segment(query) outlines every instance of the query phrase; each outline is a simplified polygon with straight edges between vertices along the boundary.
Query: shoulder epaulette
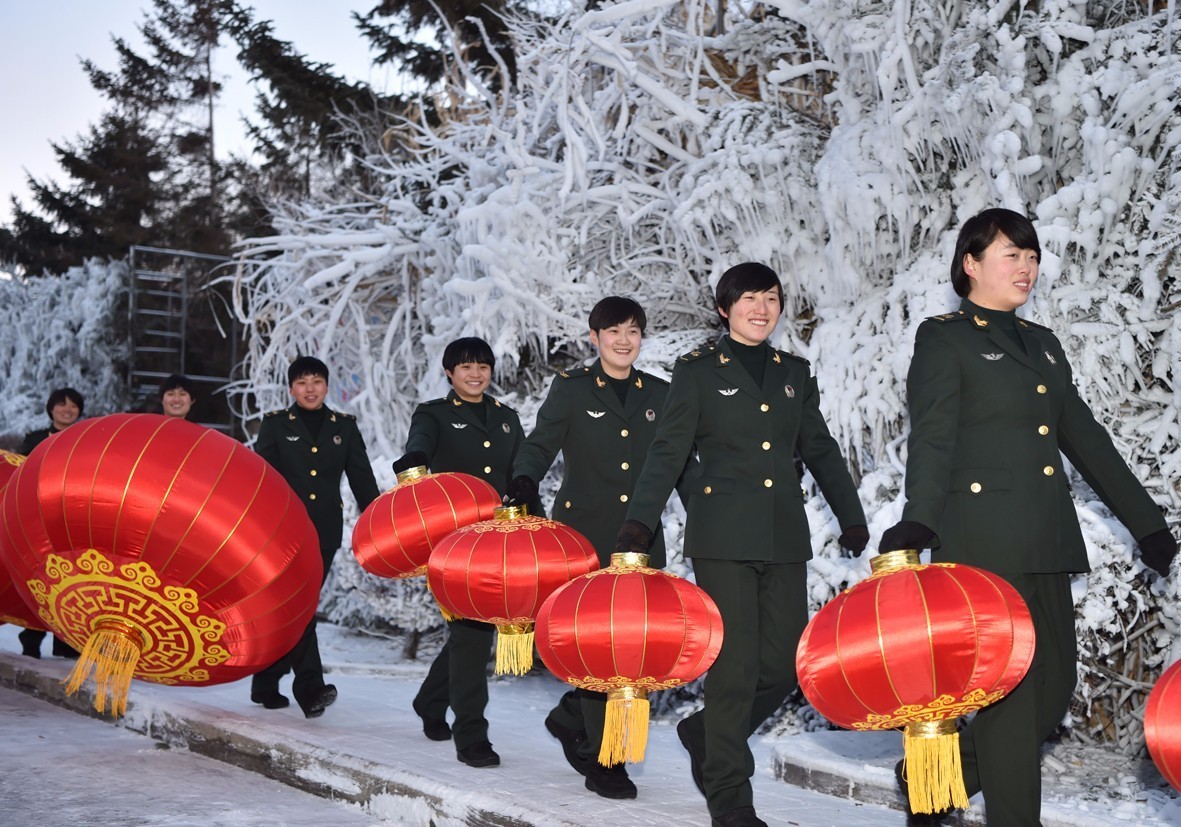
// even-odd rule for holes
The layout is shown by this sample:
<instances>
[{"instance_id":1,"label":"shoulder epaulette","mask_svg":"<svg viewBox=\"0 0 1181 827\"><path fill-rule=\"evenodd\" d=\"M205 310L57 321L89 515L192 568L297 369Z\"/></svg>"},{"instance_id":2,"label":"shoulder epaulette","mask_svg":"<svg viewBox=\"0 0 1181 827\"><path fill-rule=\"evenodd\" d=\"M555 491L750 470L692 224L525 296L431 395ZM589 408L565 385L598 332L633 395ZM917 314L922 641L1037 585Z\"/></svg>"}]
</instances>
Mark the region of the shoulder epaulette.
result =
<instances>
[{"instance_id":1,"label":"shoulder epaulette","mask_svg":"<svg viewBox=\"0 0 1181 827\"><path fill-rule=\"evenodd\" d=\"M499 408L513 413L517 413L513 408L489 395L485 394L486 398L493 407Z\"/></svg>"},{"instance_id":2,"label":"shoulder epaulette","mask_svg":"<svg viewBox=\"0 0 1181 827\"><path fill-rule=\"evenodd\" d=\"M434 406L447 403L448 399L444 397L434 399L425 401L420 403L420 406Z\"/></svg>"},{"instance_id":3,"label":"shoulder epaulette","mask_svg":"<svg viewBox=\"0 0 1181 827\"><path fill-rule=\"evenodd\" d=\"M281 408L275 410L269 411L264 414L265 417L271 417L288 412L286 408Z\"/></svg>"},{"instance_id":4,"label":"shoulder epaulette","mask_svg":"<svg viewBox=\"0 0 1181 827\"><path fill-rule=\"evenodd\" d=\"M773 359L777 362L780 360L776 357L786 357L800 362L806 366L810 366L810 361L799 355L791 352L773 349Z\"/></svg>"},{"instance_id":5,"label":"shoulder epaulette","mask_svg":"<svg viewBox=\"0 0 1181 827\"><path fill-rule=\"evenodd\" d=\"M338 412L334 412L336 416L346 419L351 420L356 420L356 415L354 414L341 412L337 411Z\"/></svg>"},{"instance_id":6,"label":"shoulder epaulette","mask_svg":"<svg viewBox=\"0 0 1181 827\"><path fill-rule=\"evenodd\" d=\"M573 368L557 372L558 377L563 379L584 378L592 375L592 370L588 367L584 367L580 368Z\"/></svg>"},{"instance_id":7,"label":"shoulder epaulette","mask_svg":"<svg viewBox=\"0 0 1181 827\"><path fill-rule=\"evenodd\" d=\"M670 385L669 381L646 372L637 370L636 373L638 378L644 381L651 382L660 385Z\"/></svg>"},{"instance_id":8,"label":"shoulder epaulette","mask_svg":"<svg viewBox=\"0 0 1181 827\"><path fill-rule=\"evenodd\" d=\"M927 317L927 320L943 323L954 321L967 320L969 317L963 310Z\"/></svg>"},{"instance_id":9,"label":"shoulder epaulette","mask_svg":"<svg viewBox=\"0 0 1181 827\"><path fill-rule=\"evenodd\" d=\"M1048 332L1053 333L1052 329L1029 320L1021 319L1016 320L1021 327L1031 328Z\"/></svg>"},{"instance_id":10,"label":"shoulder epaulette","mask_svg":"<svg viewBox=\"0 0 1181 827\"><path fill-rule=\"evenodd\" d=\"M695 349L680 356L677 361L690 362L716 353L716 347L712 345Z\"/></svg>"}]
</instances>

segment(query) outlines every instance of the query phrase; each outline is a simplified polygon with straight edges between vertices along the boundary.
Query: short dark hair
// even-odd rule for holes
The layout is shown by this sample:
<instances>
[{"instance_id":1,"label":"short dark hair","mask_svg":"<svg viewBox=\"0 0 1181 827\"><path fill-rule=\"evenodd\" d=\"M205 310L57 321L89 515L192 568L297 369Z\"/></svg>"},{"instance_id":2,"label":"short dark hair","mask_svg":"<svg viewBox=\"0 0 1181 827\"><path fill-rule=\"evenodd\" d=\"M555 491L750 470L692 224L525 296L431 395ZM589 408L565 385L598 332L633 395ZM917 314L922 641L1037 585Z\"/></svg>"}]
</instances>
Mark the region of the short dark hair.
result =
<instances>
[{"instance_id":1,"label":"short dark hair","mask_svg":"<svg viewBox=\"0 0 1181 827\"><path fill-rule=\"evenodd\" d=\"M733 266L724 272L715 289L715 303L718 308L727 313L745 292L763 292L773 289L777 291L781 307L784 302L783 288L778 276L772 268L760 263L746 262Z\"/></svg>"},{"instance_id":2,"label":"short dark hair","mask_svg":"<svg viewBox=\"0 0 1181 827\"><path fill-rule=\"evenodd\" d=\"M289 387L298 379L309 376L321 376L327 384L329 380L329 370L326 364L317 358L310 356L297 356L291 363L287 372Z\"/></svg>"},{"instance_id":3,"label":"short dark hair","mask_svg":"<svg viewBox=\"0 0 1181 827\"><path fill-rule=\"evenodd\" d=\"M45 409L48 416L52 419L52 409L56 406L68 400L74 403L79 408L79 417L84 411L84 398L81 393L70 387L63 387L52 390L46 403Z\"/></svg>"},{"instance_id":4,"label":"short dark hair","mask_svg":"<svg viewBox=\"0 0 1181 827\"><path fill-rule=\"evenodd\" d=\"M479 337L462 337L449 343L443 351L442 362L445 371L450 372L454 370L456 366L467 363L486 364L495 369L495 356L489 344Z\"/></svg>"},{"instance_id":5,"label":"short dark hair","mask_svg":"<svg viewBox=\"0 0 1181 827\"><path fill-rule=\"evenodd\" d=\"M633 299L619 296L609 296L600 300L592 309L589 316L588 323L590 330L597 331L623 324L632 321L639 327L642 336L646 328L646 315L641 305Z\"/></svg>"},{"instance_id":6,"label":"short dark hair","mask_svg":"<svg viewBox=\"0 0 1181 827\"><path fill-rule=\"evenodd\" d=\"M983 211L967 220L960 230L950 268L951 283L957 295L965 299L971 291L971 281L963 267L964 255L970 255L977 261L981 260L985 251L999 235L1003 235L1019 249L1033 250L1040 256L1040 246L1036 231L1031 221L1025 215L1003 208L992 208Z\"/></svg>"},{"instance_id":7,"label":"short dark hair","mask_svg":"<svg viewBox=\"0 0 1181 827\"><path fill-rule=\"evenodd\" d=\"M166 392L177 389L182 389L191 397L195 398L195 388L192 380L182 374L172 374L161 381L159 388L159 395L162 399Z\"/></svg>"}]
</instances>

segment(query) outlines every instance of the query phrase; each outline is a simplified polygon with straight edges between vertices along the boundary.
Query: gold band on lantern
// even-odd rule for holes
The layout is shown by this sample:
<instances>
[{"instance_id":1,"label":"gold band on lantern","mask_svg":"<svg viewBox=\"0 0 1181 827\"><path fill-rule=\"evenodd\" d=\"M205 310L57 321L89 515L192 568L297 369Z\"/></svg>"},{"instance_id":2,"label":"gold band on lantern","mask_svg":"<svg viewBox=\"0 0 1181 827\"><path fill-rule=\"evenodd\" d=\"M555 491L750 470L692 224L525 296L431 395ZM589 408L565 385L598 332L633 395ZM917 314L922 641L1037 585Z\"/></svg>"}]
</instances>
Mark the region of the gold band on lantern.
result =
<instances>
[{"instance_id":1,"label":"gold band on lantern","mask_svg":"<svg viewBox=\"0 0 1181 827\"><path fill-rule=\"evenodd\" d=\"M649 567L650 557L647 553L633 552L616 552L611 555L609 564L613 567Z\"/></svg>"},{"instance_id":2,"label":"gold band on lantern","mask_svg":"<svg viewBox=\"0 0 1181 827\"><path fill-rule=\"evenodd\" d=\"M428 470L426 466L416 466L404 470L396 474L396 479L399 484L405 484L420 479L429 475Z\"/></svg>"},{"instance_id":3,"label":"gold band on lantern","mask_svg":"<svg viewBox=\"0 0 1181 827\"><path fill-rule=\"evenodd\" d=\"M528 510L526 505L510 505L495 507L492 518L496 521L510 521L520 519L529 516Z\"/></svg>"},{"instance_id":4,"label":"gold band on lantern","mask_svg":"<svg viewBox=\"0 0 1181 827\"><path fill-rule=\"evenodd\" d=\"M919 551L911 549L905 549L882 553L870 560L872 575L887 574L920 566Z\"/></svg>"}]
</instances>

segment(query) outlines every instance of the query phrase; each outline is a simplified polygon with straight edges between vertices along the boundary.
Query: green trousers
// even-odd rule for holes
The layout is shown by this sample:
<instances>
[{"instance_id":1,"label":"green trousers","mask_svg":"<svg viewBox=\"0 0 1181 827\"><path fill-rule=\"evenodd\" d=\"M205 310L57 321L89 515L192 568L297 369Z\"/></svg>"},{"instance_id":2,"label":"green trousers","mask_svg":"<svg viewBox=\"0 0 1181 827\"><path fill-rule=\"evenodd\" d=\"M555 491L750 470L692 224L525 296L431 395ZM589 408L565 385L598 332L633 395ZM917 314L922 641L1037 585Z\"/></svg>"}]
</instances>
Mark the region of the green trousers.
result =
<instances>
[{"instance_id":1,"label":"green trousers","mask_svg":"<svg viewBox=\"0 0 1181 827\"><path fill-rule=\"evenodd\" d=\"M1001 701L978 712L960 736L960 749L967 794L983 792L987 823L993 827L1039 827L1041 800L1040 748L1062 722L1068 710L1076 681L1077 647L1069 573L1001 575L1018 590L1030 610L1036 637L1035 653L1029 671L1017 687Z\"/></svg>"},{"instance_id":2,"label":"green trousers","mask_svg":"<svg viewBox=\"0 0 1181 827\"><path fill-rule=\"evenodd\" d=\"M755 767L748 739L780 706L796 685L795 651L808 619L806 598L807 564L693 559L696 582L716 602L723 621L723 643L718 657L704 680L704 708L687 719L689 737L697 754L704 754L702 769L708 809L712 816L719 816L735 808L754 805L750 780Z\"/></svg>"},{"instance_id":3,"label":"green trousers","mask_svg":"<svg viewBox=\"0 0 1181 827\"><path fill-rule=\"evenodd\" d=\"M448 706L453 710L452 737L457 751L488 739L488 723L485 712L489 697L487 671L496 632L494 625L471 620L456 620L448 623L448 638L434 660L415 698L415 704L427 718L445 719Z\"/></svg>"}]
</instances>

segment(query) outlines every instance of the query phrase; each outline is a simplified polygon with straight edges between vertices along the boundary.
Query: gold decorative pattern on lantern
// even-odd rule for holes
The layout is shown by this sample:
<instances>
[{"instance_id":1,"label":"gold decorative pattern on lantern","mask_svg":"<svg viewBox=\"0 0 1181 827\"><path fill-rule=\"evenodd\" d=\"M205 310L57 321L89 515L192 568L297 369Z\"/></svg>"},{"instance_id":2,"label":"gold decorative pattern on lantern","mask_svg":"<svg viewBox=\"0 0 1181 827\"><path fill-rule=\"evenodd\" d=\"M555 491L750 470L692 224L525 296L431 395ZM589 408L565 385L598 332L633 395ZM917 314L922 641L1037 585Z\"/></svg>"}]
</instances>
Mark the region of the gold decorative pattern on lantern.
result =
<instances>
[{"instance_id":1,"label":"gold decorative pattern on lantern","mask_svg":"<svg viewBox=\"0 0 1181 827\"><path fill-rule=\"evenodd\" d=\"M950 695L944 695L925 705L905 705L888 715L867 715L865 721L852 722L851 728L858 731L870 731L901 728L907 724L959 717L1001 700L1007 694L1003 689L990 692L977 688L958 699Z\"/></svg>"}]
</instances>

